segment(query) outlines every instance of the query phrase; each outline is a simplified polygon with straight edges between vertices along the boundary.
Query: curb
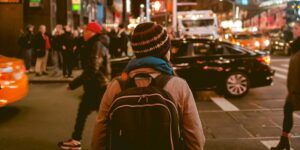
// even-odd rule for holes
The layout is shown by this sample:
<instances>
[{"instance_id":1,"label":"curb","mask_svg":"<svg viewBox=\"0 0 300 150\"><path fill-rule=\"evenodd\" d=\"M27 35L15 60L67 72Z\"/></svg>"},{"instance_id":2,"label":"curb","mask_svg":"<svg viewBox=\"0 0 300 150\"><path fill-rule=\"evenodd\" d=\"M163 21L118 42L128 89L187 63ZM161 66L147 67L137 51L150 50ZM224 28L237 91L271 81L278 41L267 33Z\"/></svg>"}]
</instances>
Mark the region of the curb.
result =
<instances>
[{"instance_id":1,"label":"curb","mask_svg":"<svg viewBox=\"0 0 300 150\"><path fill-rule=\"evenodd\" d=\"M48 83L69 83L73 80L29 80L29 83L39 84Z\"/></svg>"}]
</instances>

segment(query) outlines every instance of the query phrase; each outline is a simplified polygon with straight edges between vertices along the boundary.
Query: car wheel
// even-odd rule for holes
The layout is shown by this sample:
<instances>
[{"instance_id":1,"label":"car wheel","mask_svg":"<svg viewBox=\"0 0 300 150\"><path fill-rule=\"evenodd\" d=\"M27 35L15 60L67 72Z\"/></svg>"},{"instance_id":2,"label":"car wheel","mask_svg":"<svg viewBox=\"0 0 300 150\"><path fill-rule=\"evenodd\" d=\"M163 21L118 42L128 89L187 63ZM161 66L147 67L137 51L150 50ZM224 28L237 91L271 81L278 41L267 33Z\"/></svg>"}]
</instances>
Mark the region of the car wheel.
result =
<instances>
[{"instance_id":1,"label":"car wheel","mask_svg":"<svg viewBox=\"0 0 300 150\"><path fill-rule=\"evenodd\" d=\"M224 91L226 96L233 97L241 97L247 94L249 90L249 81L248 76L240 72L235 72L228 75L225 81L225 87Z\"/></svg>"}]
</instances>

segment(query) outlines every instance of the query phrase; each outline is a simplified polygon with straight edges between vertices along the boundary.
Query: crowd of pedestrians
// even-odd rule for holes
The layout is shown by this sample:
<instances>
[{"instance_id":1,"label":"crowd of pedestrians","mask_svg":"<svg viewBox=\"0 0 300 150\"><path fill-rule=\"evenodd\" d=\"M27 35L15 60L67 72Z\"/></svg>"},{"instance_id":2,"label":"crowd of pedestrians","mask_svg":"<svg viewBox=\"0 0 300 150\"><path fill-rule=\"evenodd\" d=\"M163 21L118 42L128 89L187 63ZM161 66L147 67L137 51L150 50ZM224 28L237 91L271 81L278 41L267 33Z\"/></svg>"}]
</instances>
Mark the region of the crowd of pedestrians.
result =
<instances>
[{"instance_id":1,"label":"crowd of pedestrians","mask_svg":"<svg viewBox=\"0 0 300 150\"><path fill-rule=\"evenodd\" d=\"M37 77L47 75L50 73L46 66L53 66L53 70L49 76L62 76L65 78L73 78L73 69L82 69L82 64L80 60L81 55L84 43L83 32L86 26L81 26L83 27L77 29L73 29L71 25L65 25L65 26L58 24L52 32L47 31L46 25L40 25L36 34L34 25L28 25L25 30L21 34L18 40L18 42L20 49L19 57L23 59L26 65L26 69L28 73L35 73ZM118 57L127 56L127 47L129 40L128 33L124 25L119 25L118 29L110 28L105 28L108 30L102 32L103 38L101 38L101 41L106 48L109 49L110 56L113 58Z\"/></svg>"}]
</instances>

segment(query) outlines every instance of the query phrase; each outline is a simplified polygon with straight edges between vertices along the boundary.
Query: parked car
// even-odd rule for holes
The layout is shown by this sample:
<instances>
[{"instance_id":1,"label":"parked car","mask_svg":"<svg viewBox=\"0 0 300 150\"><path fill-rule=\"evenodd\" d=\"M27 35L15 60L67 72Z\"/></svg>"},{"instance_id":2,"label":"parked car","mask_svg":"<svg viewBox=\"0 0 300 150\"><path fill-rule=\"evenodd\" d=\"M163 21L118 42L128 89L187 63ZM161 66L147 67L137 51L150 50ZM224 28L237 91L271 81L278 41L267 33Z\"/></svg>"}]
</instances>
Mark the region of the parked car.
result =
<instances>
[{"instance_id":1,"label":"parked car","mask_svg":"<svg viewBox=\"0 0 300 150\"><path fill-rule=\"evenodd\" d=\"M23 61L19 59L5 57L0 55L0 107L2 107L6 105L20 100L26 96L28 91L28 79L25 73L26 70Z\"/></svg>"},{"instance_id":2,"label":"parked car","mask_svg":"<svg viewBox=\"0 0 300 150\"><path fill-rule=\"evenodd\" d=\"M194 90L205 89L215 89L225 95L233 97L238 97L246 95L250 88L268 86L272 84L274 72L270 67L270 57L268 53L257 51L253 51L231 43L214 40L204 39L180 39L172 41L172 63L177 75L185 79Z\"/></svg>"},{"instance_id":3,"label":"parked car","mask_svg":"<svg viewBox=\"0 0 300 150\"><path fill-rule=\"evenodd\" d=\"M184 39L172 40L171 61L174 69L177 75L185 79L193 90L214 89L227 96L238 97L246 95L250 88L272 85L274 72L269 66L270 62L270 57L268 53L257 51L253 51L231 43L207 39L190 39ZM119 75L131 58L123 58L123 59L112 61L112 69L113 75Z\"/></svg>"}]
</instances>

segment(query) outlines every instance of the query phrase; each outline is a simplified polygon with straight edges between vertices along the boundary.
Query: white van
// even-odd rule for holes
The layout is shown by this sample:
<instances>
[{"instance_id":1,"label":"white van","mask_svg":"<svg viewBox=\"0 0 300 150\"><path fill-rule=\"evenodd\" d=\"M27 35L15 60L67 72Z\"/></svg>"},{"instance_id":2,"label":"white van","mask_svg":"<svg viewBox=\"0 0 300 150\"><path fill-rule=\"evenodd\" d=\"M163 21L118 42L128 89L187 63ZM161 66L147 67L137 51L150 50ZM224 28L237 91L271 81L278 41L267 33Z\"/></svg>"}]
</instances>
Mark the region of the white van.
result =
<instances>
[{"instance_id":1,"label":"white van","mask_svg":"<svg viewBox=\"0 0 300 150\"><path fill-rule=\"evenodd\" d=\"M177 13L178 17L178 29L181 35L189 37L205 37L213 39L218 38L218 27L217 16L210 10L202 10L200 11L181 11Z\"/></svg>"}]
</instances>

